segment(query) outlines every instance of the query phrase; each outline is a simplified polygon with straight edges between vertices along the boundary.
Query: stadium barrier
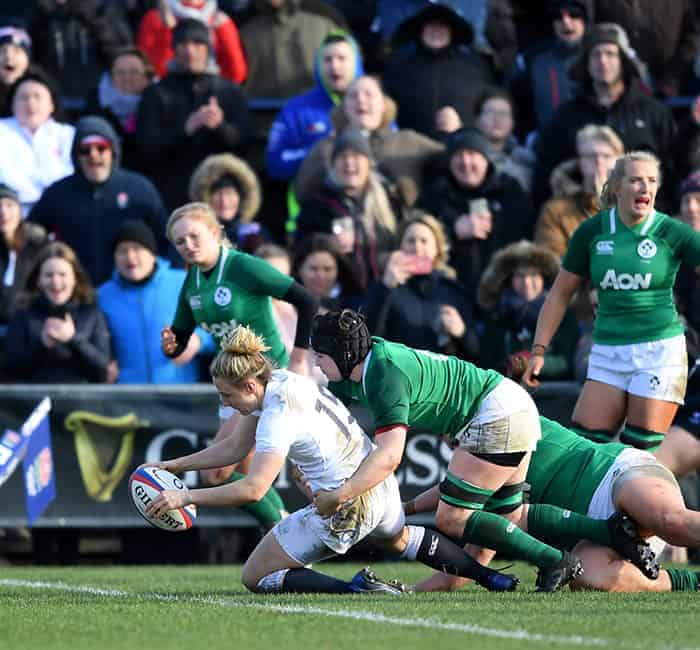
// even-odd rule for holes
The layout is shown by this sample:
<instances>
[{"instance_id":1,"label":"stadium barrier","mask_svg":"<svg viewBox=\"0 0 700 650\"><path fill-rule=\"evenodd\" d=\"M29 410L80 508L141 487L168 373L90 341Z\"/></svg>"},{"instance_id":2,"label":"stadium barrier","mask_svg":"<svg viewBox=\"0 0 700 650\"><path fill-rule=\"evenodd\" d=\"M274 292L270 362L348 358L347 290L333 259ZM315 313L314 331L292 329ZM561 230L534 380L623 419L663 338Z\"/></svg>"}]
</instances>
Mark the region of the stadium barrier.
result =
<instances>
[{"instance_id":1,"label":"stadium barrier","mask_svg":"<svg viewBox=\"0 0 700 650\"><path fill-rule=\"evenodd\" d=\"M190 453L204 447L211 440L218 426L216 392L209 384L182 386L131 385L127 386L81 385L0 385L0 430L17 429L39 401L47 394L52 400L51 423L53 455L56 473L56 498L34 527L55 528L130 528L147 526L130 503L127 478L138 465ZM405 456L398 474L403 499L411 498L441 479L451 451L439 438L427 432L410 431ZM534 396L543 414L567 424L580 388L576 382L542 384ZM0 527L26 527L24 488L20 470L1 487ZM244 527L256 525L252 517L237 509L205 509L198 518L198 527ZM285 467L275 484L291 511L306 503L289 479L289 468ZM188 472L184 478L189 487L198 487L199 477L196 472ZM370 430L366 411L353 410L360 423Z\"/></svg>"}]
</instances>

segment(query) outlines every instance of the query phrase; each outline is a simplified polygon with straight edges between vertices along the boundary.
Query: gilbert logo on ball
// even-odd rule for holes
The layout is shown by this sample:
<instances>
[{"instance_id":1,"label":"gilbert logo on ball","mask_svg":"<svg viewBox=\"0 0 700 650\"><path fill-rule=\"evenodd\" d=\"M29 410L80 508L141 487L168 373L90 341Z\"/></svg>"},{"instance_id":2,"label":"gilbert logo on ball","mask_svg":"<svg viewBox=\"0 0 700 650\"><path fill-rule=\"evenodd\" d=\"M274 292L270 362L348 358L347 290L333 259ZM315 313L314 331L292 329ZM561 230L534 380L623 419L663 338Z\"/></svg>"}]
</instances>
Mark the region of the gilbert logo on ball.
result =
<instances>
[{"instance_id":1,"label":"gilbert logo on ball","mask_svg":"<svg viewBox=\"0 0 700 650\"><path fill-rule=\"evenodd\" d=\"M191 528L197 516L197 510L194 503L181 508L164 512L155 518L146 515L145 510L151 502L157 498L158 494L164 490L186 490L184 483L175 475L165 470L152 466L138 468L131 476L129 482L129 489L132 500L139 514L150 524L162 529L172 531L182 531Z\"/></svg>"}]
</instances>

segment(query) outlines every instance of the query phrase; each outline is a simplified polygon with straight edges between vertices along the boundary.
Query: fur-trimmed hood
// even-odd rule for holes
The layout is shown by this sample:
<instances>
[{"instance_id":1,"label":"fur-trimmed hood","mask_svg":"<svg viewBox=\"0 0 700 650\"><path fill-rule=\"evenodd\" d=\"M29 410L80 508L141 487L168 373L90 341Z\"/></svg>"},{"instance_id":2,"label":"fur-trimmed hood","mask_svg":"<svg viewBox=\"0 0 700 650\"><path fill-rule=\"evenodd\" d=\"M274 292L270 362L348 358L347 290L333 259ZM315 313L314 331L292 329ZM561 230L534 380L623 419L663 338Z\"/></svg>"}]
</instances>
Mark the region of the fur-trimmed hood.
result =
<instances>
[{"instance_id":1,"label":"fur-trimmed hood","mask_svg":"<svg viewBox=\"0 0 700 650\"><path fill-rule=\"evenodd\" d=\"M550 176L550 183L553 197L573 197L582 192L583 188L582 179L577 159L570 159L562 162L555 167Z\"/></svg>"},{"instance_id":2,"label":"fur-trimmed hood","mask_svg":"<svg viewBox=\"0 0 700 650\"><path fill-rule=\"evenodd\" d=\"M527 240L520 240L501 249L494 254L481 277L478 293L478 301L480 306L485 309L491 309L497 304L500 294L507 284L518 266L531 265L539 269L544 278L545 286L550 286L558 273L560 262L557 256L547 248L533 243Z\"/></svg>"},{"instance_id":3,"label":"fur-trimmed hood","mask_svg":"<svg viewBox=\"0 0 700 650\"><path fill-rule=\"evenodd\" d=\"M392 98L385 94L384 97L385 107L381 123L376 131L386 131L390 129L395 122L398 110L396 103ZM349 122L341 104L333 108L331 115L331 120L335 128L338 133L349 126Z\"/></svg>"},{"instance_id":4,"label":"fur-trimmed hood","mask_svg":"<svg viewBox=\"0 0 700 650\"><path fill-rule=\"evenodd\" d=\"M210 155L199 164L192 175L189 187L189 195L192 200L209 203L211 187L220 179L227 175L233 176L238 182L242 189L238 214L242 223L248 223L254 219L261 205L261 193L259 181L253 169L243 160L229 153Z\"/></svg>"}]
</instances>

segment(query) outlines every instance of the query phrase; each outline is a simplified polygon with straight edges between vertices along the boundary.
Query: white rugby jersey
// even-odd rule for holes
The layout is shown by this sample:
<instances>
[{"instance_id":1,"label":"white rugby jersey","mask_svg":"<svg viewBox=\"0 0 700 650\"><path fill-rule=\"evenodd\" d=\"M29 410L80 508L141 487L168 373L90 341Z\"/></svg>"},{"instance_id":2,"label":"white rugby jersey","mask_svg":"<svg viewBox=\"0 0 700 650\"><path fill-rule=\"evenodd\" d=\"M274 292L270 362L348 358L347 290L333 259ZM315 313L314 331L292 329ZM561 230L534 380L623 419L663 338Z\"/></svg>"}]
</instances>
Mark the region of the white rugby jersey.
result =
<instances>
[{"instance_id":1,"label":"white rugby jersey","mask_svg":"<svg viewBox=\"0 0 700 650\"><path fill-rule=\"evenodd\" d=\"M360 464L375 447L343 403L324 387L317 385L312 379L284 370L275 370L266 388L256 432L255 452L270 452L285 455L302 471L312 490L334 489L354 474Z\"/></svg>"}]
</instances>

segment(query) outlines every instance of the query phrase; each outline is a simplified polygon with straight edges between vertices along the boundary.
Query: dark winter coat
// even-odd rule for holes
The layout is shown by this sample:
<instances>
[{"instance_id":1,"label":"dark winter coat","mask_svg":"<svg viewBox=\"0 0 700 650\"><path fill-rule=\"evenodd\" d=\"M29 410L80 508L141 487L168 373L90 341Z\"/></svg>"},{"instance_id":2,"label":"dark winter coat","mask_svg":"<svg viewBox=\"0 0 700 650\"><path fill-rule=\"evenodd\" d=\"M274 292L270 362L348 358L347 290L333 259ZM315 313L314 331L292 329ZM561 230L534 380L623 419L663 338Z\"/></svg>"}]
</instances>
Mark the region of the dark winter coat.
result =
<instances>
[{"instance_id":1,"label":"dark winter coat","mask_svg":"<svg viewBox=\"0 0 700 650\"><path fill-rule=\"evenodd\" d=\"M45 297L39 296L25 309L19 310L9 323L5 353L5 371L10 380L19 383L99 383L105 381L107 366L111 358L110 335L104 315L94 304L69 303L61 307L53 306ZM41 332L45 321L49 316L64 317L66 313L72 315L76 331L74 338L67 343L58 343L50 349L45 347L41 340Z\"/></svg>"}]
</instances>

